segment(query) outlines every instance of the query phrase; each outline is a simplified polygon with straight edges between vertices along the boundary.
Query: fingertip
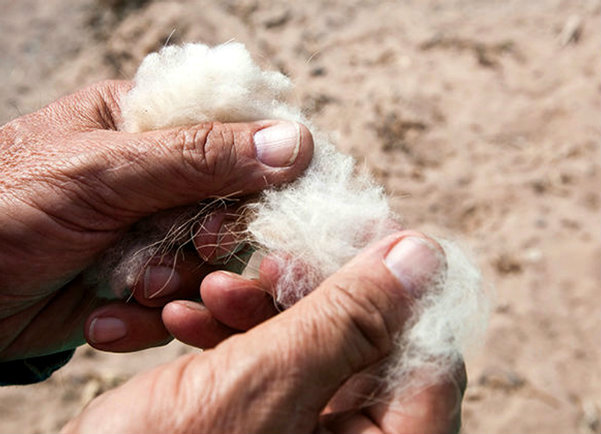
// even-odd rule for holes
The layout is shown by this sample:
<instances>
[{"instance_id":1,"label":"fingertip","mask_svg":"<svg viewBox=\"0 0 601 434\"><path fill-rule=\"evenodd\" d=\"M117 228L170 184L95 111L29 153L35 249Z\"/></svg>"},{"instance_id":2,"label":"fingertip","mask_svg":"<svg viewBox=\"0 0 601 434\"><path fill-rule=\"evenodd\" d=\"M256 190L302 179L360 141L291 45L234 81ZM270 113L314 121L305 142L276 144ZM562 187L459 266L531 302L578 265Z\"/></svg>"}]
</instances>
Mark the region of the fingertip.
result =
<instances>
[{"instance_id":1,"label":"fingertip","mask_svg":"<svg viewBox=\"0 0 601 434\"><path fill-rule=\"evenodd\" d=\"M191 234L195 249L202 260L213 265L222 265L226 263L230 260L245 247L245 226L241 219L239 214L235 208L225 208L214 212L200 219L194 226Z\"/></svg>"},{"instance_id":2,"label":"fingertip","mask_svg":"<svg viewBox=\"0 0 601 434\"><path fill-rule=\"evenodd\" d=\"M201 296L204 304L218 320L230 327L241 330L247 330L262 322L276 314L277 310L272 297L263 289L258 280L247 279L233 273L225 271L218 271L206 276L201 285Z\"/></svg>"},{"instance_id":3,"label":"fingertip","mask_svg":"<svg viewBox=\"0 0 601 434\"><path fill-rule=\"evenodd\" d=\"M383 259L384 264L390 272L398 281L404 290L413 298L419 298L427 290L429 285L439 280L446 267L446 260L442 248L435 242L422 234L410 232L401 233L400 239L390 247Z\"/></svg>"},{"instance_id":4,"label":"fingertip","mask_svg":"<svg viewBox=\"0 0 601 434\"><path fill-rule=\"evenodd\" d=\"M119 318L107 316L105 317L95 317L90 322L87 335L89 342L93 344L108 344L124 337L127 335L127 327L124 321Z\"/></svg>"},{"instance_id":5,"label":"fingertip","mask_svg":"<svg viewBox=\"0 0 601 434\"><path fill-rule=\"evenodd\" d=\"M202 260L206 262L211 262L217 257L218 236L223 222L226 217L225 211L218 211L210 214L196 223L192 230L192 238L195 249Z\"/></svg>"},{"instance_id":6,"label":"fingertip","mask_svg":"<svg viewBox=\"0 0 601 434\"><path fill-rule=\"evenodd\" d=\"M97 309L89 315L84 325L84 335L88 343L95 348L103 351L120 352L136 351L147 348L163 345L170 341L171 337L161 321L161 310L144 307L136 304L128 304L121 302L114 302Z\"/></svg>"},{"instance_id":7,"label":"fingertip","mask_svg":"<svg viewBox=\"0 0 601 434\"><path fill-rule=\"evenodd\" d=\"M283 271L280 268L279 261L275 257L267 255L261 261L259 267L259 279L261 286L273 296L275 295L275 290L279 278Z\"/></svg>"},{"instance_id":8,"label":"fingertip","mask_svg":"<svg viewBox=\"0 0 601 434\"><path fill-rule=\"evenodd\" d=\"M236 331L217 321L206 308L200 303L184 300L177 300L168 304L163 308L162 315L162 319L165 326L172 336L182 342L199 348L206 349L212 348L236 332Z\"/></svg>"},{"instance_id":9,"label":"fingertip","mask_svg":"<svg viewBox=\"0 0 601 434\"><path fill-rule=\"evenodd\" d=\"M312 156L313 152L314 144L312 135L306 126L298 122L286 121L272 121L265 126L254 133L253 140L257 159L262 163L270 167L277 168L283 168L295 165L297 166L306 167Z\"/></svg>"}]
</instances>

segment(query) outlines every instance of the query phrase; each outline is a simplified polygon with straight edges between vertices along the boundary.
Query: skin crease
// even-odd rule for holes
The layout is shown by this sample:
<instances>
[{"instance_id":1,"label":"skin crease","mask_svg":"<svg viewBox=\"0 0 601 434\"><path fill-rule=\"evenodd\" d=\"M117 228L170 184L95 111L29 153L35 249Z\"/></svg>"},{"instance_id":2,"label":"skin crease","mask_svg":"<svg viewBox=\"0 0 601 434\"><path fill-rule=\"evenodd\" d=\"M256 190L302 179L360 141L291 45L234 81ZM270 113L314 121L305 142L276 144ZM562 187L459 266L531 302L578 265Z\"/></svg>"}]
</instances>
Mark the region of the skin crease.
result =
<instances>
[{"instance_id":1,"label":"skin crease","mask_svg":"<svg viewBox=\"0 0 601 434\"><path fill-rule=\"evenodd\" d=\"M361 380L365 369L375 369L391 349L393 335L402 329L412 298L383 262L388 252L407 237L424 237L420 233L401 232L366 250L294 307L278 315L269 292L277 273L266 260L256 281L216 270L211 253L201 244L176 267L178 287L168 295L146 298L140 280L134 289L135 302L107 302L98 298L80 275L136 222L157 212L197 202L210 196L254 193L268 185L289 181L300 175L311 159L313 143L309 132L302 125L298 158L290 167L272 168L257 161L252 138L256 131L277 124L277 120L240 124L207 124L139 134L121 133L118 99L133 86L130 82L103 82L66 97L34 113L12 121L0 129L0 267L0 362L42 355L74 347L87 340L96 348L112 351L131 351L162 344L174 337L210 351L184 357L133 378L120 387L99 397L64 428L64 432L277 432L421 433L454 432L459 429L461 399L465 385L464 366L458 367L456 377L414 394L408 402L382 396L367 408L351 398L376 394L373 383ZM95 318L119 318L127 328L126 336L109 342L95 342L89 331ZM198 239L214 244L211 234L197 234ZM185 300L199 295L199 287L204 304ZM214 215L214 222L223 221L223 216Z\"/></svg>"}]
</instances>

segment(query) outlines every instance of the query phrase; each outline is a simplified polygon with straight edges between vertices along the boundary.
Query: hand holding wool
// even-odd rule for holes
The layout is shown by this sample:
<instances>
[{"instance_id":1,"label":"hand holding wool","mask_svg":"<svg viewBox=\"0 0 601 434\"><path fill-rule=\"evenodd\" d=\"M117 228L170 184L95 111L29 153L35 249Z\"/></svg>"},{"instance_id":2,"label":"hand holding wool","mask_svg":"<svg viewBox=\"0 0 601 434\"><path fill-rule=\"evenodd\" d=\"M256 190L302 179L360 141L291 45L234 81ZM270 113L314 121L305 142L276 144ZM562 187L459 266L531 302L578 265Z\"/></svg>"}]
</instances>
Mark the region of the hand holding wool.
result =
<instances>
[{"instance_id":1,"label":"hand holding wool","mask_svg":"<svg viewBox=\"0 0 601 434\"><path fill-rule=\"evenodd\" d=\"M420 434L458 431L462 396L465 386L465 373L461 364L452 367L453 376L414 393L408 401L383 389L378 381L373 381L378 365L395 347L395 336L407 326L411 316L411 307L427 294L430 282L445 271L445 258L439 245L418 233L406 231L395 234L367 248L305 298L287 310L245 333L233 336L211 350L189 355L133 378L122 386L102 395L90 403L81 414L63 429L64 433L106 432L135 433L266 433L364 432Z\"/></svg>"},{"instance_id":2,"label":"hand holding wool","mask_svg":"<svg viewBox=\"0 0 601 434\"><path fill-rule=\"evenodd\" d=\"M266 189L258 199L244 205L240 216L245 228L242 239L255 248L259 257L267 255L277 270L271 288L279 305L289 307L313 290L363 249L398 230L397 217L390 208L383 190L365 173L357 170L354 160L338 152L325 135L310 127L315 136L315 153L310 165L300 178L280 188ZM298 122L311 126L297 108L287 104L286 97L291 88L290 80L280 73L260 70L241 44L229 43L211 48L201 44L187 44L180 47L170 46L147 56L140 66L135 78L136 85L121 102L123 111L122 129L134 132L207 120L230 121L250 121L266 117ZM396 353L389 360L383 382L399 393L418 390L452 375L450 369L462 360L462 354L483 334L488 314L488 299L482 288L480 274L457 245L447 241L441 241L447 258L447 271L431 281L427 295L412 305L412 314L408 326L396 338ZM124 245L125 253L115 272L101 273L116 292L134 282L137 266L161 252L160 246L134 244L135 248ZM176 242L157 229L156 236L167 244Z\"/></svg>"},{"instance_id":3,"label":"hand holding wool","mask_svg":"<svg viewBox=\"0 0 601 434\"><path fill-rule=\"evenodd\" d=\"M109 302L103 296L105 291L88 278L92 264L107 250L135 228L143 228L149 215L154 215L154 224L173 223L169 210L215 196L226 196L232 193L251 194L267 186L292 180L307 166L312 154L313 141L305 127L278 121L231 124L208 123L144 133L128 133L116 130L123 119L118 101L132 88L132 82L104 82L63 98L36 112L14 120L0 128L0 361L37 357L72 349L85 342L83 327L87 317L86 337L99 348L122 351L141 349L167 342L170 337L161 320L161 307L170 300L197 295L201 279L213 270L214 255L228 250L221 247L204 252L204 261L192 251L177 262L169 255L154 259L146 269L140 267L134 294L137 303L121 301ZM258 131L283 131L292 147L286 157L281 135L273 147L263 140L262 161L258 159L253 138ZM199 229L197 235L215 248L225 217L217 212L205 222L210 231Z\"/></svg>"}]
</instances>

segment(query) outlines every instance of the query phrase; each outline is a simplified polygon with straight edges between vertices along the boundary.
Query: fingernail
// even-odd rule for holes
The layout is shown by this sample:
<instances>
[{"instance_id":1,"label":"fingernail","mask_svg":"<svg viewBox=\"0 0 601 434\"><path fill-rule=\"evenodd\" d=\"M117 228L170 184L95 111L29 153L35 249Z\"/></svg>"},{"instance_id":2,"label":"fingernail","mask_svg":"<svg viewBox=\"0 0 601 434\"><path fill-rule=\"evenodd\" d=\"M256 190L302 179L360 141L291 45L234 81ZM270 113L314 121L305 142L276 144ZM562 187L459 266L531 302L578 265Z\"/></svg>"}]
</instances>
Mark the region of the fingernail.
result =
<instances>
[{"instance_id":1,"label":"fingernail","mask_svg":"<svg viewBox=\"0 0 601 434\"><path fill-rule=\"evenodd\" d=\"M91 321L89 328L89 338L92 343L107 343L115 341L124 337L127 333L127 329L125 323L119 319L112 317L103 317L99 318L96 318Z\"/></svg>"},{"instance_id":2,"label":"fingernail","mask_svg":"<svg viewBox=\"0 0 601 434\"><path fill-rule=\"evenodd\" d=\"M214 261L219 263L221 262L225 262L242 249L244 245L239 242L241 229L240 223L237 221L224 221L219 231L217 239L217 246Z\"/></svg>"},{"instance_id":3,"label":"fingernail","mask_svg":"<svg viewBox=\"0 0 601 434\"><path fill-rule=\"evenodd\" d=\"M217 241L219 233L225 217L225 213L218 211L205 216L203 220L197 222L192 226L191 235L196 250L201 259L206 262L210 262L215 257L217 248Z\"/></svg>"},{"instance_id":4,"label":"fingernail","mask_svg":"<svg viewBox=\"0 0 601 434\"><path fill-rule=\"evenodd\" d=\"M413 297L417 298L441 277L444 265L444 257L440 251L434 247L434 245L424 238L414 237L406 237L396 244L385 257L384 262L393 275L399 280L405 290L410 293Z\"/></svg>"},{"instance_id":5,"label":"fingernail","mask_svg":"<svg viewBox=\"0 0 601 434\"><path fill-rule=\"evenodd\" d=\"M296 159L299 152L301 133L299 124L292 122L280 122L273 126L257 131L254 136L254 141L257 157L262 163L272 167L283 167L290 166Z\"/></svg>"},{"instance_id":6,"label":"fingernail","mask_svg":"<svg viewBox=\"0 0 601 434\"><path fill-rule=\"evenodd\" d=\"M157 266L150 266L145 270L144 281L144 294L145 298L150 299L167 296L177 291L181 283L181 279L179 274L173 267Z\"/></svg>"},{"instance_id":7,"label":"fingernail","mask_svg":"<svg viewBox=\"0 0 601 434\"><path fill-rule=\"evenodd\" d=\"M189 309L196 311L205 311L207 310L205 306L201 303L187 300L178 300L174 302L172 302Z\"/></svg>"}]
</instances>

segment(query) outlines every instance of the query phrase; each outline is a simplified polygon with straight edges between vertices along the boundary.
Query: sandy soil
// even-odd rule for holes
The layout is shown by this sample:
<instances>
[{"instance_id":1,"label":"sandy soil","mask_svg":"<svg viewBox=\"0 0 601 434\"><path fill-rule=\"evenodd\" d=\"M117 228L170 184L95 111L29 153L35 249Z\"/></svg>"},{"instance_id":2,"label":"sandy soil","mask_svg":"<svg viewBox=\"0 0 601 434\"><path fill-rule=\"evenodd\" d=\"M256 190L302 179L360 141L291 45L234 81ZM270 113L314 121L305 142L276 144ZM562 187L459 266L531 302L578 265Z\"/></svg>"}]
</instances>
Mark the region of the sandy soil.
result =
<instances>
[{"instance_id":1,"label":"sandy soil","mask_svg":"<svg viewBox=\"0 0 601 434\"><path fill-rule=\"evenodd\" d=\"M601 433L601 241L600 154L601 63L599 58L601 2L580 0L496 1L488 0L419 0L393 1L347 0L309 0L293 3L273 0L179 1L63 0L3 0L0 24L3 52L0 64L0 122L4 122L91 82L107 78L131 78L140 59L166 42L197 40L213 43L234 39L246 43L257 59L290 75L297 85L296 98L321 128L334 132L341 149L358 157L387 188L407 226L459 239L471 249L497 299L484 349L467 360L470 382L464 403L464 433ZM142 370L192 350L176 343L166 347L129 355L110 355L83 346L69 365L43 384L29 387L8 387L0 390L0 433L55 431L94 396Z\"/></svg>"}]
</instances>

